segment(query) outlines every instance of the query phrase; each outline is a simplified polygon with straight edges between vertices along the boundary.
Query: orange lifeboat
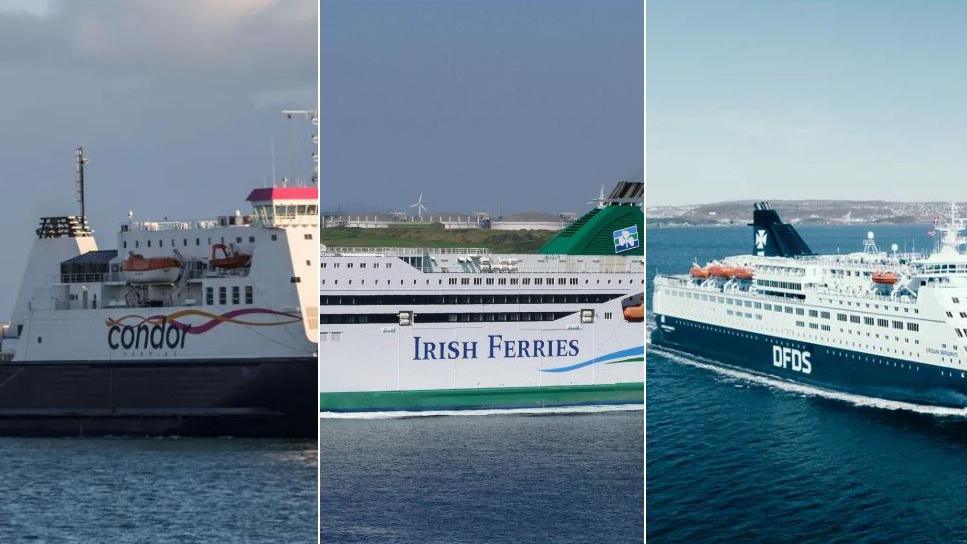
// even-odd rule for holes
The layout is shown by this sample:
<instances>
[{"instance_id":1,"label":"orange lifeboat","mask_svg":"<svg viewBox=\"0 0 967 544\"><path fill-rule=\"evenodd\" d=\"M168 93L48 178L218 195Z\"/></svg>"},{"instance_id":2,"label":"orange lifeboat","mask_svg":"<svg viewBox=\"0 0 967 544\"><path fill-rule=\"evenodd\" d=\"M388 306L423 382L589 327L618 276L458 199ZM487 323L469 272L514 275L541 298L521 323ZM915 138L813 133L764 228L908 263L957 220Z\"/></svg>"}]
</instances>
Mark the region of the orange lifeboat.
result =
<instances>
[{"instance_id":1,"label":"orange lifeboat","mask_svg":"<svg viewBox=\"0 0 967 544\"><path fill-rule=\"evenodd\" d=\"M625 320L631 322L642 322L644 319L644 304L638 304L640 305L624 307L623 311L623 315Z\"/></svg>"},{"instance_id":2,"label":"orange lifeboat","mask_svg":"<svg viewBox=\"0 0 967 544\"><path fill-rule=\"evenodd\" d=\"M877 284L884 285L891 285L895 284L898 280L898 276L893 272L885 271L875 272L872 275L872 281Z\"/></svg>"},{"instance_id":3,"label":"orange lifeboat","mask_svg":"<svg viewBox=\"0 0 967 544\"><path fill-rule=\"evenodd\" d=\"M644 321L644 294L639 294L623 299L622 302L623 316L626 321L631 322L640 322Z\"/></svg>"},{"instance_id":4,"label":"orange lifeboat","mask_svg":"<svg viewBox=\"0 0 967 544\"><path fill-rule=\"evenodd\" d=\"M744 280L750 280L754 278L754 273L752 269L743 267L737 267L733 269L733 277L737 279Z\"/></svg>"},{"instance_id":5,"label":"orange lifeboat","mask_svg":"<svg viewBox=\"0 0 967 544\"><path fill-rule=\"evenodd\" d=\"M708 267L709 274L713 277L723 278L727 279L733 276L734 272L732 267L725 266L718 264L713 264Z\"/></svg>"},{"instance_id":6,"label":"orange lifeboat","mask_svg":"<svg viewBox=\"0 0 967 544\"><path fill-rule=\"evenodd\" d=\"M133 283L174 283L180 275L182 264L178 259L170 257L152 257L146 258L139 254L132 252L128 258L122 264L122 270L127 280Z\"/></svg>"},{"instance_id":7,"label":"orange lifeboat","mask_svg":"<svg viewBox=\"0 0 967 544\"><path fill-rule=\"evenodd\" d=\"M694 264L690 270L690 276L693 278L704 279L708 278L710 274L708 269L703 268L696 264Z\"/></svg>"},{"instance_id":8,"label":"orange lifeboat","mask_svg":"<svg viewBox=\"0 0 967 544\"><path fill-rule=\"evenodd\" d=\"M210 269L232 269L243 268L249 266L251 259L251 255L241 253L237 252L231 253L225 244L213 244L209 263ZM222 256L218 258L217 254L220 249Z\"/></svg>"}]
</instances>

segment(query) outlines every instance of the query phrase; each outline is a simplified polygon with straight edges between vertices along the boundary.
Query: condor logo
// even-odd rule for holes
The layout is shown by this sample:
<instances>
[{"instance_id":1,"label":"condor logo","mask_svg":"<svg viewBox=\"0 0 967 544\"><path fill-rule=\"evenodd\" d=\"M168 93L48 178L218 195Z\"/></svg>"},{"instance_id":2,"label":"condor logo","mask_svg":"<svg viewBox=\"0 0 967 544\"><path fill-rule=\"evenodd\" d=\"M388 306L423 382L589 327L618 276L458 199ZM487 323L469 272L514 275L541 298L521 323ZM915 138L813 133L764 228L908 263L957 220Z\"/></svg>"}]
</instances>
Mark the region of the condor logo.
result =
<instances>
[{"instance_id":1,"label":"condor logo","mask_svg":"<svg viewBox=\"0 0 967 544\"><path fill-rule=\"evenodd\" d=\"M184 348L185 339L192 326L187 324L181 327L163 318L161 322L152 324L144 322L136 326L116 324L108 328L108 345L113 351L122 348L126 350L133 349L159 349L163 348L176 349Z\"/></svg>"},{"instance_id":2,"label":"condor logo","mask_svg":"<svg viewBox=\"0 0 967 544\"><path fill-rule=\"evenodd\" d=\"M773 346L773 364L775 367L790 368L794 371L809 374L811 373L810 352L787 347Z\"/></svg>"}]
</instances>

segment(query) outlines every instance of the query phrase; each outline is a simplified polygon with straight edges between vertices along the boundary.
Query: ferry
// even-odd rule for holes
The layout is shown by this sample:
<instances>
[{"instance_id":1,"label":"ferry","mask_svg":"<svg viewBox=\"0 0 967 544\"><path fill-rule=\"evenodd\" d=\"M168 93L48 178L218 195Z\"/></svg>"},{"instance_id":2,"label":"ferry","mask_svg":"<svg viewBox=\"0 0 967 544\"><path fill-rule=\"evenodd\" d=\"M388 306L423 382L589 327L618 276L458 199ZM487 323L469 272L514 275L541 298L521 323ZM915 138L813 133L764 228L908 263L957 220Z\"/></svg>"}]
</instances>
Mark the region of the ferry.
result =
<instances>
[{"instance_id":1,"label":"ferry","mask_svg":"<svg viewBox=\"0 0 967 544\"><path fill-rule=\"evenodd\" d=\"M494 254L484 248L322 248L320 264L319 384L321 412L411 411L526 408L598 404L639 404L643 402L644 278L642 183L620 181L607 198L600 198L595 208L566 227L535 254Z\"/></svg>"},{"instance_id":2,"label":"ferry","mask_svg":"<svg viewBox=\"0 0 967 544\"><path fill-rule=\"evenodd\" d=\"M316 184L256 188L246 195L252 210L203 219L170 221L140 220L130 214L117 230L115 249L100 249L84 212L84 150L76 149L77 184L81 213L77 216L41 217L29 255L11 318L0 335L0 435L135 435L316 437L316 380L318 317L316 298L318 263L318 198Z\"/></svg>"},{"instance_id":3,"label":"ferry","mask_svg":"<svg viewBox=\"0 0 967 544\"><path fill-rule=\"evenodd\" d=\"M967 238L961 235L967 224L952 204L949 215L932 230L938 241L932 254L899 253L895 243L888 252L878 249L873 231L868 233L861 252L839 255L816 255L791 224L785 223L766 201L754 204L751 252L703 264L695 263L687 274L656 275L653 282L654 345L698 355L741 370L833 391L905 403L967 409Z\"/></svg>"}]
</instances>

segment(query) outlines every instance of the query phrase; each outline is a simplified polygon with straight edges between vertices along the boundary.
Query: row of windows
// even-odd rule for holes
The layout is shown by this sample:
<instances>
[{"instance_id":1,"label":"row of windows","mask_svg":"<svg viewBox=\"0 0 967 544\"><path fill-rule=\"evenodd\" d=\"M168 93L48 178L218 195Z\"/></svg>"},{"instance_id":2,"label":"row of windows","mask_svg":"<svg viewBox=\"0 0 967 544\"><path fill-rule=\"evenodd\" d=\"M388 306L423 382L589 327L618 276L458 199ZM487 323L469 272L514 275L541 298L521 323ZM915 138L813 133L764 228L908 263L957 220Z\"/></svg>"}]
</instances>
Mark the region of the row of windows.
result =
<instances>
[{"instance_id":1,"label":"row of windows","mask_svg":"<svg viewBox=\"0 0 967 544\"><path fill-rule=\"evenodd\" d=\"M761 286L779 288L795 290L802 290L802 284L797 282L790 282L771 280L756 280L756 284Z\"/></svg>"},{"instance_id":2,"label":"row of windows","mask_svg":"<svg viewBox=\"0 0 967 544\"><path fill-rule=\"evenodd\" d=\"M785 313L799 315L806 315L806 310L801 307L784 306L780 304L763 303L720 296L687 292L683 294L688 298L691 298L734 305ZM848 316L850 323L863 323L870 326L891 327L898 330L919 331L919 323L905 322L895 320L877 319L842 313L837 313L836 318L840 321L846 321ZM809 317L817 318L830 319L832 314L828 311L822 311L811 309L808 312ZM678 291L671 291L677 295L682 296ZM967 317L967 313L962 313L963 317ZM949 311L948 317L952 316Z\"/></svg>"},{"instance_id":3,"label":"row of windows","mask_svg":"<svg viewBox=\"0 0 967 544\"><path fill-rule=\"evenodd\" d=\"M218 287L218 305L225 305L229 304L228 300L228 289L225 285ZM236 305L241 304L241 290L239 286L231 286L231 304ZM244 304L253 304L254 300L253 286L245 286L244 291ZM215 305L215 289L212 287L206 287L205 294L206 305Z\"/></svg>"},{"instance_id":4,"label":"row of windows","mask_svg":"<svg viewBox=\"0 0 967 544\"><path fill-rule=\"evenodd\" d=\"M414 322L419 323L489 322L546 321L554 321L571 315L576 312L465 312L463 313L414 313ZM388 324L400 323L400 315L396 313L375 313L373 314L320 314L320 324L363 324L367 323ZM610 318L609 314L604 318Z\"/></svg>"},{"instance_id":5,"label":"row of windows","mask_svg":"<svg viewBox=\"0 0 967 544\"><path fill-rule=\"evenodd\" d=\"M156 242L157 247L165 247L165 239L158 239ZM189 244L189 239L183 237L182 242L182 246L186 248ZM176 239L171 238L169 247L177 247ZM200 246L201 238L194 238L194 246ZM234 242L239 244L243 242L243 237L236 237ZM137 248L141 247L140 240L134 240L134 247ZM248 236L248 243L255 243L255 237L253 236ZM207 245L212 245L215 241L210 236L207 240ZM146 247L152 247L152 240L146 240ZM226 240L225 237L221 237L218 243L226 244ZM128 241L124 240L122 244L123 248L128 248ZM277 240L277 235L272 234L272 239L273 241ZM307 237L311 239L311 234L307 234Z\"/></svg>"},{"instance_id":6,"label":"row of windows","mask_svg":"<svg viewBox=\"0 0 967 544\"><path fill-rule=\"evenodd\" d=\"M324 306L339 305L397 305L402 304L421 305L480 304L543 304L566 303L602 303L620 297L620 294L490 294L446 295L320 295L320 305Z\"/></svg>"},{"instance_id":7,"label":"row of windows","mask_svg":"<svg viewBox=\"0 0 967 544\"><path fill-rule=\"evenodd\" d=\"M363 262L360 262L358 268L364 269L367 268L367 263ZM355 263L351 262L346 262L346 268L354 268ZM323 268L328 268L328 262L322 261L320 266ZM340 268L340 262L334 262L332 268ZM372 268L380 268L380 263L377 262L373 264ZM392 268L392 263L385 263L385 268Z\"/></svg>"}]
</instances>

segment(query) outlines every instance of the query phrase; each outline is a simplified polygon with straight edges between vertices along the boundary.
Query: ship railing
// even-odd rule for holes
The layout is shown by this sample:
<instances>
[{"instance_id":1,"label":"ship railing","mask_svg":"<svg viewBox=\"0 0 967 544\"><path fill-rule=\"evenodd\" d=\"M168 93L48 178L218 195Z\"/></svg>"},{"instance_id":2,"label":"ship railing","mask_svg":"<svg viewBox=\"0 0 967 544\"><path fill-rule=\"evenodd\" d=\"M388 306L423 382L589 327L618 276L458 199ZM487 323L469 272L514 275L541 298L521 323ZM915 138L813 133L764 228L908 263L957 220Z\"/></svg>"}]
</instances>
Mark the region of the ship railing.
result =
<instances>
[{"instance_id":1,"label":"ship railing","mask_svg":"<svg viewBox=\"0 0 967 544\"><path fill-rule=\"evenodd\" d=\"M112 272L98 273L67 273L51 275L47 278L50 283L97 283L126 282L127 280L123 272L117 271ZM197 269L193 268L186 271L188 280L200 279L204 277L216 277L220 275L204 269ZM248 274L248 269L241 269L234 274L244 276Z\"/></svg>"},{"instance_id":2,"label":"ship railing","mask_svg":"<svg viewBox=\"0 0 967 544\"><path fill-rule=\"evenodd\" d=\"M488 249L482 248L431 248L409 247L328 247L321 252L327 255L370 255L399 256L421 256L426 254L433 255L488 255L491 253Z\"/></svg>"},{"instance_id":3,"label":"ship railing","mask_svg":"<svg viewBox=\"0 0 967 544\"><path fill-rule=\"evenodd\" d=\"M198 220L190 220L136 221L132 221L122 224L121 228L122 232L131 231L160 231L204 229L212 229L223 225L224 222L217 219L202 219Z\"/></svg>"}]
</instances>

